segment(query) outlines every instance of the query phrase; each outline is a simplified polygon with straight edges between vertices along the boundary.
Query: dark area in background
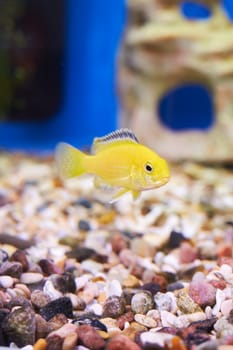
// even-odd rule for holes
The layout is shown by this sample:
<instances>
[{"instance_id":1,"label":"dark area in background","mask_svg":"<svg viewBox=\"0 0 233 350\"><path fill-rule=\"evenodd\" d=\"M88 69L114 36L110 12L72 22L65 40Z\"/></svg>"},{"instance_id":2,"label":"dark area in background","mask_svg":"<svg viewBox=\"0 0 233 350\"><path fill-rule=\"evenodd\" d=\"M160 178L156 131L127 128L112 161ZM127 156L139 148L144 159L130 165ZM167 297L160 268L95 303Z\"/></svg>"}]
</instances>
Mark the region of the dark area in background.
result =
<instances>
[{"instance_id":1,"label":"dark area in background","mask_svg":"<svg viewBox=\"0 0 233 350\"><path fill-rule=\"evenodd\" d=\"M0 2L0 87L1 91L0 102L0 120L5 121L34 121L46 119L58 111L62 103L63 89L63 69L64 43L64 24L65 0L6 0Z\"/></svg>"}]
</instances>

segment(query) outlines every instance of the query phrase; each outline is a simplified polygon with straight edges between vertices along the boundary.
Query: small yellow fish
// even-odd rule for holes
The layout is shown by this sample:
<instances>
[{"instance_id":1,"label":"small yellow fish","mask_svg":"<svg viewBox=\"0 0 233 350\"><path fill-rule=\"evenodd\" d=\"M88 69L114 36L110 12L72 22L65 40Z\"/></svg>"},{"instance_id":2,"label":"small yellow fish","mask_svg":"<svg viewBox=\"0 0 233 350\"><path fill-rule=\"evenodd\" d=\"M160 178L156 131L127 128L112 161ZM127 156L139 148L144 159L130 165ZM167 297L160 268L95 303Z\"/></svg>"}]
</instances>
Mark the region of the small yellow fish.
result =
<instances>
[{"instance_id":1,"label":"small yellow fish","mask_svg":"<svg viewBox=\"0 0 233 350\"><path fill-rule=\"evenodd\" d=\"M170 172L166 161L157 155L154 151L139 143L136 137L132 131L128 129L120 129L100 138L95 138L92 147L92 154L86 154L66 143L58 143L55 156L59 172L61 177L65 179L75 177L87 173L95 175L95 184L105 184L109 186L121 189L114 197L116 199L130 190L134 198L137 198L141 191L157 188L167 183L170 177Z\"/></svg>"}]
</instances>

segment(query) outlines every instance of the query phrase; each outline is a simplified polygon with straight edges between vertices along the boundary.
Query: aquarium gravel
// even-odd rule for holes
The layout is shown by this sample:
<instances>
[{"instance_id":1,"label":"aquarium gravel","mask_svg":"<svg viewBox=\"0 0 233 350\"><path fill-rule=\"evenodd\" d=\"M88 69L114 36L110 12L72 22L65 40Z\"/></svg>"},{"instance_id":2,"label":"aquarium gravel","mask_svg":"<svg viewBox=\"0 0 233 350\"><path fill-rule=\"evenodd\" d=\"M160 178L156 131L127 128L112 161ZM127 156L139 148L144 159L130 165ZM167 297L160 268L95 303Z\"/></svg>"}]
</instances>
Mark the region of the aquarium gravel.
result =
<instances>
[{"instance_id":1,"label":"aquarium gravel","mask_svg":"<svg viewBox=\"0 0 233 350\"><path fill-rule=\"evenodd\" d=\"M21 154L0 153L0 345L28 350L71 350L104 349L111 350L168 349L175 350L198 349L228 349L233 346L233 257L232 253L233 231L233 180L232 169L218 166L213 167L187 162L171 166L172 173L170 183L159 189L145 192L135 202L129 193L113 204L108 203L112 193L106 190L94 189L93 178L85 177L61 182L57 177L52 157L38 157Z\"/></svg>"}]
</instances>

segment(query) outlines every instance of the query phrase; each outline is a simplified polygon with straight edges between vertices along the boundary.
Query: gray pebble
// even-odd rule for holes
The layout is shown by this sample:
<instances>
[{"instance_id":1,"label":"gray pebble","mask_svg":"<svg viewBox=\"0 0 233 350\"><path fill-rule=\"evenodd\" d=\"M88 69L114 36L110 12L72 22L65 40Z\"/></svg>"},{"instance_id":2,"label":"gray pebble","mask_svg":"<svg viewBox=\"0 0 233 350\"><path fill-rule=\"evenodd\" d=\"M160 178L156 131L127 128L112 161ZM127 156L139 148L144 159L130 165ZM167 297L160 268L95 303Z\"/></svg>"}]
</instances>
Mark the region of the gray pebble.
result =
<instances>
[{"instance_id":1,"label":"gray pebble","mask_svg":"<svg viewBox=\"0 0 233 350\"><path fill-rule=\"evenodd\" d=\"M42 281L44 277L43 276L41 273L31 272L24 272L26 273L22 273L20 277L20 282L24 284L32 284L37 283Z\"/></svg>"},{"instance_id":2,"label":"gray pebble","mask_svg":"<svg viewBox=\"0 0 233 350\"><path fill-rule=\"evenodd\" d=\"M18 262L12 262L6 261L2 263L0 267L0 275L6 275L10 276L14 278L19 278L21 275L23 270L22 268L22 264Z\"/></svg>"},{"instance_id":3,"label":"gray pebble","mask_svg":"<svg viewBox=\"0 0 233 350\"><path fill-rule=\"evenodd\" d=\"M75 293L76 289L76 286L74 278L72 274L70 273L65 273L62 275L54 274L49 277L49 280L51 280L53 284L54 287L59 291L64 294L67 293Z\"/></svg>"},{"instance_id":4,"label":"gray pebble","mask_svg":"<svg viewBox=\"0 0 233 350\"><path fill-rule=\"evenodd\" d=\"M13 278L11 276L3 275L4 276L0 276L0 287L7 288L11 288L13 286L14 282Z\"/></svg>"},{"instance_id":5,"label":"gray pebble","mask_svg":"<svg viewBox=\"0 0 233 350\"><path fill-rule=\"evenodd\" d=\"M145 314L151 309L154 307L154 303L153 298L150 292L146 291L142 291L144 292L139 292L135 294L132 298L131 303L131 307L133 312L139 314Z\"/></svg>"},{"instance_id":6,"label":"gray pebble","mask_svg":"<svg viewBox=\"0 0 233 350\"><path fill-rule=\"evenodd\" d=\"M9 257L7 252L5 250L1 249L0 250L0 264L1 264L6 261L7 261Z\"/></svg>"},{"instance_id":7,"label":"gray pebble","mask_svg":"<svg viewBox=\"0 0 233 350\"><path fill-rule=\"evenodd\" d=\"M103 306L103 317L107 317L116 318L120 316L125 313L126 309L126 305L125 300L123 297L113 296L111 296L107 298Z\"/></svg>"},{"instance_id":8,"label":"gray pebble","mask_svg":"<svg viewBox=\"0 0 233 350\"><path fill-rule=\"evenodd\" d=\"M22 306L20 307L27 308L31 308L31 302L25 297L21 295L18 295L14 297L13 296L11 300L7 302L6 306L10 309L13 309L15 307Z\"/></svg>"},{"instance_id":9,"label":"gray pebble","mask_svg":"<svg viewBox=\"0 0 233 350\"><path fill-rule=\"evenodd\" d=\"M51 300L48 295L39 290L34 290L31 294L31 301L34 307L37 307L35 308L39 309L43 307L51 301Z\"/></svg>"},{"instance_id":10,"label":"gray pebble","mask_svg":"<svg viewBox=\"0 0 233 350\"><path fill-rule=\"evenodd\" d=\"M91 228L90 223L88 221L84 220L80 220L78 224L78 226L79 230L84 231L89 231Z\"/></svg>"},{"instance_id":11,"label":"gray pebble","mask_svg":"<svg viewBox=\"0 0 233 350\"><path fill-rule=\"evenodd\" d=\"M17 346L21 347L25 346L29 344L35 344L35 335L36 327L35 314L33 310L29 307L23 308L25 307L21 307L14 310L8 315L6 317L3 324L3 333L6 338L8 343L14 342Z\"/></svg>"}]
</instances>

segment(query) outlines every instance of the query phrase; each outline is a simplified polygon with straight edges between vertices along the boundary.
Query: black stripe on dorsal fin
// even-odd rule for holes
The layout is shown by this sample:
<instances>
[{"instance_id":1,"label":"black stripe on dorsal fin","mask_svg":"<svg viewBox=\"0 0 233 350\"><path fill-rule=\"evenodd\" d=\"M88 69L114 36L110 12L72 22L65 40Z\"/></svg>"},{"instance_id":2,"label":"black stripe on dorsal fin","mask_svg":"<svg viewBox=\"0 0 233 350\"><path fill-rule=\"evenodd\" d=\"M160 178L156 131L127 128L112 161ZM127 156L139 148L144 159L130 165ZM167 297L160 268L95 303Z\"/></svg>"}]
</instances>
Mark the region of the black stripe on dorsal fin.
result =
<instances>
[{"instance_id":1,"label":"black stripe on dorsal fin","mask_svg":"<svg viewBox=\"0 0 233 350\"><path fill-rule=\"evenodd\" d=\"M98 141L105 142L117 140L130 140L138 143L138 141L134 133L130 130L126 128L123 128L112 132L107 135L97 139Z\"/></svg>"},{"instance_id":2,"label":"black stripe on dorsal fin","mask_svg":"<svg viewBox=\"0 0 233 350\"><path fill-rule=\"evenodd\" d=\"M110 133L105 136L99 138L95 138L93 143L92 150L93 153L96 153L106 147L107 145L117 143L121 141L127 141L135 143L137 143L139 142L137 138L133 132L130 129L124 128L117 130Z\"/></svg>"}]
</instances>

